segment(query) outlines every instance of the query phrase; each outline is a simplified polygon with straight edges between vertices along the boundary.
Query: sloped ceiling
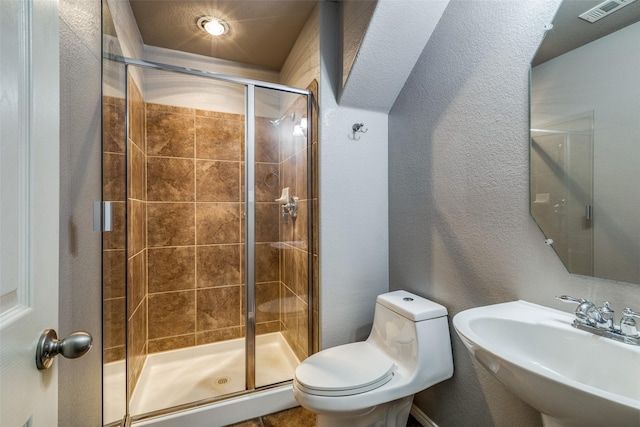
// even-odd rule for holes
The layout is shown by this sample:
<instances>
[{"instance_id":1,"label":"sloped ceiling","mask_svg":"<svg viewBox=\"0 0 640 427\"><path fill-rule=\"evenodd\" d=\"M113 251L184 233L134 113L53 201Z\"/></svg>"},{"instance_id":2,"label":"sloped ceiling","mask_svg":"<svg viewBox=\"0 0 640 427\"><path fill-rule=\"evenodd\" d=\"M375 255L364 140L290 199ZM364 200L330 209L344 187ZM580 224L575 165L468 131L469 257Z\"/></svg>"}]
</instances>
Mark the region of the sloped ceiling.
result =
<instances>
[{"instance_id":1,"label":"sloped ceiling","mask_svg":"<svg viewBox=\"0 0 640 427\"><path fill-rule=\"evenodd\" d=\"M450 0L415 0L399 2L394 0L378 0L374 11L348 76L340 94L340 105L388 113L395 101L437 25Z\"/></svg>"}]
</instances>

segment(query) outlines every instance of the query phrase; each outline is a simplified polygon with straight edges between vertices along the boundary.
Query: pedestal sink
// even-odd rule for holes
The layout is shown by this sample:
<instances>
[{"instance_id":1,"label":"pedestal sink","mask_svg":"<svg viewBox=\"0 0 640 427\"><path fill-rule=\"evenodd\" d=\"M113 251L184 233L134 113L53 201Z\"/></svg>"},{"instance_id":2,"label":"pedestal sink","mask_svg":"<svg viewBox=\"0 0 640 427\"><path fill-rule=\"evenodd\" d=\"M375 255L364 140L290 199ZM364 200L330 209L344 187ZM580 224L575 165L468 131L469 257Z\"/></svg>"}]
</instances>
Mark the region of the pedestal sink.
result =
<instances>
[{"instance_id":1,"label":"pedestal sink","mask_svg":"<svg viewBox=\"0 0 640 427\"><path fill-rule=\"evenodd\" d=\"M454 328L468 349L481 364L509 389L540 412L545 426L580 427L640 427L640 347L618 342L571 327L575 315L523 301L516 301L470 309L459 313L453 319Z\"/></svg>"}]
</instances>

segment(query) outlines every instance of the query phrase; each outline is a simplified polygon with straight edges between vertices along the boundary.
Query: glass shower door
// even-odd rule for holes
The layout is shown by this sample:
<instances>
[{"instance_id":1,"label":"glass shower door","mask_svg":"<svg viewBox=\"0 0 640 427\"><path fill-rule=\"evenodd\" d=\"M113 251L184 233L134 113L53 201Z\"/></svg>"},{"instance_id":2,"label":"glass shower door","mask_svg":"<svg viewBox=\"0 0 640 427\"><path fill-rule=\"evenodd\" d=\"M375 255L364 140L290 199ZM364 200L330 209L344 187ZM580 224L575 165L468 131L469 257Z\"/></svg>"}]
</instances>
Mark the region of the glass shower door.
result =
<instances>
[{"instance_id":1,"label":"glass shower door","mask_svg":"<svg viewBox=\"0 0 640 427\"><path fill-rule=\"evenodd\" d=\"M262 387L290 380L298 363L309 355L309 247L310 189L309 170L310 147L308 140L308 96L266 88L255 88L254 128L255 132L254 167L255 209L255 293L249 300L255 300L255 388Z\"/></svg>"},{"instance_id":2,"label":"glass shower door","mask_svg":"<svg viewBox=\"0 0 640 427\"><path fill-rule=\"evenodd\" d=\"M102 292L103 322L103 424L119 423L127 412L127 400L126 385L127 381L126 356L126 252L125 248L126 240L125 214L126 198L126 143L125 128L126 100L125 67L122 63L104 58L103 64L103 93L102 102L103 120L102 153L103 192L102 199L110 209L112 215L111 230L103 233L102 240L103 287Z\"/></svg>"},{"instance_id":3,"label":"glass shower door","mask_svg":"<svg viewBox=\"0 0 640 427\"><path fill-rule=\"evenodd\" d=\"M128 282L128 350L130 411L133 417L246 391L244 343L244 306L242 298L244 273L243 200L242 170L244 166L245 90L243 85L173 71L129 65L129 94L134 100L128 118L129 151Z\"/></svg>"}]
</instances>

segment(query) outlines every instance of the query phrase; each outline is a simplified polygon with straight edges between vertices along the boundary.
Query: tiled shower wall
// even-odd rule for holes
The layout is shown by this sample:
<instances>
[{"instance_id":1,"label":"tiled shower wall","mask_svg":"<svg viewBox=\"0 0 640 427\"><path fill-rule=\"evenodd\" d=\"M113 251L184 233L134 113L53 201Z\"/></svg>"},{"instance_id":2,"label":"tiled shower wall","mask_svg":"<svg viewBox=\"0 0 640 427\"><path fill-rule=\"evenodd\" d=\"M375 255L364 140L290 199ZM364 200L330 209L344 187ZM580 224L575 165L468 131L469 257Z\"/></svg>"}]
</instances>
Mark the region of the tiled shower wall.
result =
<instances>
[{"instance_id":1,"label":"tiled shower wall","mask_svg":"<svg viewBox=\"0 0 640 427\"><path fill-rule=\"evenodd\" d=\"M149 353L236 338L244 336L244 230L243 212L244 208L244 116L155 104L147 104L147 155L149 275ZM256 193L256 274L258 303L267 303L272 309L257 318L259 333L280 331L278 298L279 263L278 258L278 207L274 200L279 189L259 183ZM263 124L264 134L256 153L259 170L267 174L277 170L277 151L274 155L273 132Z\"/></svg>"},{"instance_id":2,"label":"tiled shower wall","mask_svg":"<svg viewBox=\"0 0 640 427\"><path fill-rule=\"evenodd\" d=\"M124 186L126 171L124 142L125 134L125 100L121 98L103 96L103 200L112 202L114 217L114 230L103 234L103 332L104 362L107 363L123 359L125 355L125 323L126 317L125 280L125 264L126 260L124 226L125 191Z\"/></svg>"},{"instance_id":3,"label":"tiled shower wall","mask_svg":"<svg viewBox=\"0 0 640 427\"><path fill-rule=\"evenodd\" d=\"M309 335L309 261L316 263L313 271L317 271L317 200L308 192L308 156L318 151L308 150L307 138L299 136L292 136L291 127L285 127L280 133L280 160L279 164L281 187L290 187L290 194L299 197L299 205L298 216L295 221L280 222L280 239L282 246L280 258L281 272L281 293L283 309L282 315L283 335L300 360L304 360L308 355ZM307 97L298 97L287 111L287 115L295 114L297 124L302 116L307 117ZM313 117L311 121L310 135L311 147L317 148L317 117ZM308 225L310 205L314 208L311 212L315 214L314 223L313 247L310 247ZM314 185L313 195L317 195L315 167L312 167L314 174L311 178ZM316 81L308 89L313 93L318 90ZM317 335L311 338L314 343L313 350L317 351ZM317 290L317 277L314 277L313 289ZM313 317L317 320L317 305ZM314 154L313 159L318 159ZM317 333L317 328L312 329Z\"/></svg>"},{"instance_id":4,"label":"tiled shower wall","mask_svg":"<svg viewBox=\"0 0 640 427\"><path fill-rule=\"evenodd\" d=\"M192 346L244 336L244 161L244 116L149 103L145 104L133 79L129 79L129 118L131 131L129 141L129 281L129 356L131 361L130 384L134 387L147 353ZM307 231L308 207L313 202L307 193L307 155L306 138L291 136L291 128L278 130L265 118L258 118L256 126L256 298L258 334L281 331L300 359L308 356L308 287L309 237ZM115 231L105 235L105 362L122 359L124 355L124 261L124 184L126 175L124 149L124 101L105 97L104 199L114 201ZM286 185L301 200L297 220L283 223L276 199ZM302 97L288 109L299 118L306 115L306 97ZM317 243L313 249L313 259L317 266ZM316 132L310 129L317 149ZM314 309L314 321L317 325L317 305Z\"/></svg>"},{"instance_id":5,"label":"tiled shower wall","mask_svg":"<svg viewBox=\"0 0 640 427\"><path fill-rule=\"evenodd\" d=\"M127 221L128 243L127 247L128 255L128 287L127 291L128 305L128 337L127 354L129 362L128 369L129 383L129 397L133 391L142 370L148 351L148 329L147 260L148 256L147 227L148 204L145 161L147 153L147 148L145 138L145 107L142 95L133 78L129 76L128 83L128 103L129 126L128 149L129 154L127 167L128 177L128 202Z\"/></svg>"},{"instance_id":6,"label":"tiled shower wall","mask_svg":"<svg viewBox=\"0 0 640 427\"><path fill-rule=\"evenodd\" d=\"M103 233L103 301L104 363L121 360L128 354L130 362L130 389L134 387L147 354L147 297L146 196L145 163L146 149L144 123L144 102L138 87L132 78L128 78L130 135L126 142L129 153L128 165L125 153L125 99L105 96L103 100L103 200L111 202L113 209L113 231ZM125 287L126 263L128 263L129 289ZM125 186L128 178L129 183L127 204ZM126 332L128 336L129 348L126 347ZM129 325L128 331L125 322Z\"/></svg>"}]
</instances>

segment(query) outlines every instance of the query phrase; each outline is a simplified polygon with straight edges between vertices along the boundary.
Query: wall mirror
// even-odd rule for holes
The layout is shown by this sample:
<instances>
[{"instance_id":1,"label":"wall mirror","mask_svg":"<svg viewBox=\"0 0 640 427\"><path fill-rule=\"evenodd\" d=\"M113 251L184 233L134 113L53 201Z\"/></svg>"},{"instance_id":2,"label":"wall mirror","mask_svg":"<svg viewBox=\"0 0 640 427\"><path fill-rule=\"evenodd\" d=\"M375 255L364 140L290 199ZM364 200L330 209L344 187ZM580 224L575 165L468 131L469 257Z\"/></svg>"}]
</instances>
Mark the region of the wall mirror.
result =
<instances>
[{"instance_id":1,"label":"wall mirror","mask_svg":"<svg viewBox=\"0 0 640 427\"><path fill-rule=\"evenodd\" d=\"M531 73L530 138L530 210L533 217L570 273L640 284L640 1L630 0L564 0L532 63Z\"/></svg>"}]
</instances>

